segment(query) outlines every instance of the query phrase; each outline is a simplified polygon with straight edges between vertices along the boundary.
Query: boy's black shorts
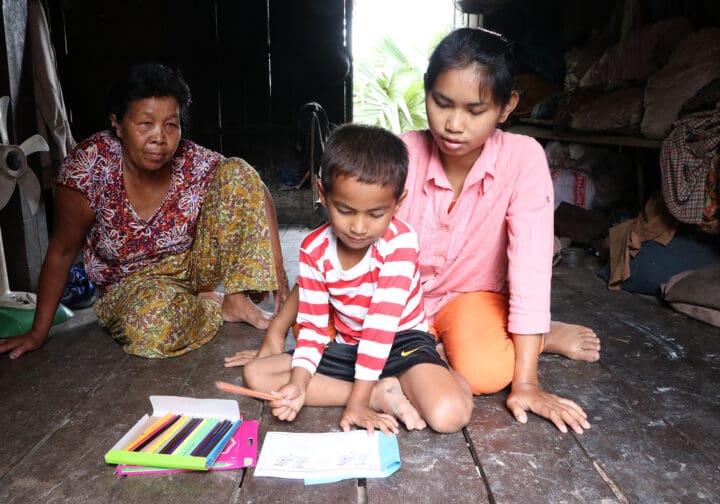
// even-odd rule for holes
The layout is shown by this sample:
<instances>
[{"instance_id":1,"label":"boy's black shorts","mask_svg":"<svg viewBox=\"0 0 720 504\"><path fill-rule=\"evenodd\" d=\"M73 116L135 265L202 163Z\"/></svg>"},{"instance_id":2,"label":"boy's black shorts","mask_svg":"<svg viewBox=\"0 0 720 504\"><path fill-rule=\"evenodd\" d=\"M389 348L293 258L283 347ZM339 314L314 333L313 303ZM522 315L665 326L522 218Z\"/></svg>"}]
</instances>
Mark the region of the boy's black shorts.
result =
<instances>
[{"instance_id":1,"label":"boy's black shorts","mask_svg":"<svg viewBox=\"0 0 720 504\"><path fill-rule=\"evenodd\" d=\"M436 349L436 341L434 336L427 332L416 330L400 331L396 335L387 361L380 376L382 378L400 375L414 365L425 363L436 364L448 368L447 363L442 360ZM355 374L355 364L357 355L358 345L346 344L331 342L325 348L317 372L327 376L353 382Z\"/></svg>"}]
</instances>

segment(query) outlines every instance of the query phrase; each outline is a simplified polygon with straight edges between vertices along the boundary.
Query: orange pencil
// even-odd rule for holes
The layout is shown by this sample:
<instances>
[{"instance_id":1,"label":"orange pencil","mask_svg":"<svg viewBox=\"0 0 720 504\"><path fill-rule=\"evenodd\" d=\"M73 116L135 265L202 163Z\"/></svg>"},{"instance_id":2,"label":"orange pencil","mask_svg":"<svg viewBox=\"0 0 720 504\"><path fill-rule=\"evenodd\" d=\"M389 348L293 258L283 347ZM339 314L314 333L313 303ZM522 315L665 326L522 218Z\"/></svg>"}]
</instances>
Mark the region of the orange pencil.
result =
<instances>
[{"instance_id":1,"label":"orange pencil","mask_svg":"<svg viewBox=\"0 0 720 504\"><path fill-rule=\"evenodd\" d=\"M265 393L257 391L244 387L235 385L220 381L216 381L215 384L218 389L224 391L256 398L270 401L284 398L278 395Z\"/></svg>"}]
</instances>

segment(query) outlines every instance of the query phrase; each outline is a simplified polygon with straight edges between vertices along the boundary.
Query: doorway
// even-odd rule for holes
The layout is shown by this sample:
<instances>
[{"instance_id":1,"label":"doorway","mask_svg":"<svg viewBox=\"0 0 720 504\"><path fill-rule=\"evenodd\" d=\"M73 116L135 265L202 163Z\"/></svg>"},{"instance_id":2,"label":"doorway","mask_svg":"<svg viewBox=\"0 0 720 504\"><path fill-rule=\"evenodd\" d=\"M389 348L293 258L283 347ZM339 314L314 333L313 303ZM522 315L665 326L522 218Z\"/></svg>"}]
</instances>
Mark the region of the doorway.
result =
<instances>
[{"instance_id":1,"label":"doorway","mask_svg":"<svg viewBox=\"0 0 720 504\"><path fill-rule=\"evenodd\" d=\"M456 11L453 0L368 0L354 0L352 23L353 91L353 121L361 123L380 126L399 134L405 131L427 127L423 78L430 53L439 40L453 29Z\"/></svg>"}]
</instances>

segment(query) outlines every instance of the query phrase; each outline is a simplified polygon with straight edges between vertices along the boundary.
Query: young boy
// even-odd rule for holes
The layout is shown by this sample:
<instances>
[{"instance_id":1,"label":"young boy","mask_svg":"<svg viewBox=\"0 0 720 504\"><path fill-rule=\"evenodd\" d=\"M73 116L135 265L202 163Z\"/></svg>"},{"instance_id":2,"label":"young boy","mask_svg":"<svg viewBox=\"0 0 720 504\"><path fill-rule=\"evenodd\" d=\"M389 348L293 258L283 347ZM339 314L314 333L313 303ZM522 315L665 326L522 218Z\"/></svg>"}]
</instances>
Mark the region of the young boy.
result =
<instances>
[{"instance_id":1,"label":"young boy","mask_svg":"<svg viewBox=\"0 0 720 504\"><path fill-rule=\"evenodd\" d=\"M297 321L300 328L294 353L274 355L253 360L244 366L244 380L249 387L265 391L276 391L283 399L269 402L274 416L291 422L303 406L346 406L339 426L348 431L352 424L373 431L376 427L387 433L398 431L397 415L411 428L423 428L426 422L438 432L455 432L468 423L472 407L472 397L466 383L452 374L437 352L435 338L428 333L417 262L418 254L417 236L410 226L394 217L405 196L404 185L407 173L408 155L402 139L380 128L349 124L335 130L328 141L323 157L321 179L318 183L321 202L327 210L329 222L307 236L300 247L299 294ZM379 378L397 377L402 392L390 382L374 390ZM403 392L410 402L403 411L397 395ZM334 327L329 329L330 309Z\"/></svg>"}]
</instances>

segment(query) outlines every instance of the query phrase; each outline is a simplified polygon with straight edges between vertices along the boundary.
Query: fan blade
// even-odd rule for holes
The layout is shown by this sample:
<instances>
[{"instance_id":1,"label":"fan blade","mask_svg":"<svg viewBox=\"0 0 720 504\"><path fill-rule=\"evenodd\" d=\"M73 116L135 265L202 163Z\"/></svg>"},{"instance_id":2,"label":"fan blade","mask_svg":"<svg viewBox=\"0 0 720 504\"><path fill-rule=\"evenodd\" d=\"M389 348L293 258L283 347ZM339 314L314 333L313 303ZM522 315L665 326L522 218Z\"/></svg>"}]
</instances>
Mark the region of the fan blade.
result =
<instances>
[{"instance_id":1,"label":"fan blade","mask_svg":"<svg viewBox=\"0 0 720 504\"><path fill-rule=\"evenodd\" d=\"M41 187L39 182L33 171L29 167L23 176L17 179L18 186L21 188L28 202L32 214L36 213L39 206L41 194Z\"/></svg>"},{"instance_id":2,"label":"fan blade","mask_svg":"<svg viewBox=\"0 0 720 504\"><path fill-rule=\"evenodd\" d=\"M16 181L17 179L8 175L4 171L0 170L0 209L4 208L12 196L15 189Z\"/></svg>"},{"instance_id":3,"label":"fan blade","mask_svg":"<svg viewBox=\"0 0 720 504\"><path fill-rule=\"evenodd\" d=\"M49 151L49 146L44 138L39 134L35 134L27 139L21 144L19 146L26 156L36 152Z\"/></svg>"},{"instance_id":4,"label":"fan blade","mask_svg":"<svg viewBox=\"0 0 720 504\"><path fill-rule=\"evenodd\" d=\"M8 116L7 113L10 100L8 96L0 97L0 138L3 144L9 144L9 140L7 128L7 120Z\"/></svg>"}]
</instances>

